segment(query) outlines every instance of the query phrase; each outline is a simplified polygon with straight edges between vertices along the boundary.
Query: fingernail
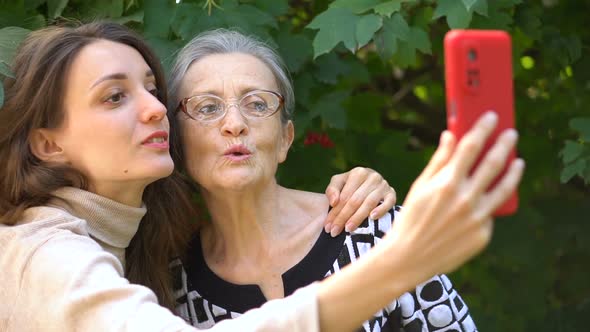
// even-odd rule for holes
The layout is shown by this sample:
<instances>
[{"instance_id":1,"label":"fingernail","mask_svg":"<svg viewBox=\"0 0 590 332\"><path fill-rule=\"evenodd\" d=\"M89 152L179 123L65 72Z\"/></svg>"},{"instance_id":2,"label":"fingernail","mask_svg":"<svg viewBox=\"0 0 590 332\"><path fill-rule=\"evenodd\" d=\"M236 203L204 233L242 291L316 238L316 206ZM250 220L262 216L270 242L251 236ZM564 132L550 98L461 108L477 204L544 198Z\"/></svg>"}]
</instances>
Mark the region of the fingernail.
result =
<instances>
[{"instance_id":1,"label":"fingernail","mask_svg":"<svg viewBox=\"0 0 590 332\"><path fill-rule=\"evenodd\" d=\"M373 220L377 219L377 213L375 212L371 212L370 217L370 219L374 219Z\"/></svg>"},{"instance_id":2,"label":"fingernail","mask_svg":"<svg viewBox=\"0 0 590 332\"><path fill-rule=\"evenodd\" d=\"M517 140L518 138L518 133L515 129L511 128L509 129L507 129L506 134L510 139L511 140Z\"/></svg>"},{"instance_id":3,"label":"fingernail","mask_svg":"<svg viewBox=\"0 0 590 332\"><path fill-rule=\"evenodd\" d=\"M351 232L352 226L352 224L346 224L345 227L345 231L347 232Z\"/></svg>"},{"instance_id":4,"label":"fingernail","mask_svg":"<svg viewBox=\"0 0 590 332\"><path fill-rule=\"evenodd\" d=\"M336 226L333 227L330 233L332 237L336 237L341 231L341 227L336 225Z\"/></svg>"},{"instance_id":5,"label":"fingernail","mask_svg":"<svg viewBox=\"0 0 590 332\"><path fill-rule=\"evenodd\" d=\"M490 126L495 124L497 120L498 117L496 113L491 111L489 111L485 113L484 118L484 122L485 124Z\"/></svg>"},{"instance_id":6,"label":"fingernail","mask_svg":"<svg viewBox=\"0 0 590 332\"><path fill-rule=\"evenodd\" d=\"M331 231L332 223L329 223L325 225L324 229L326 233L330 233Z\"/></svg>"},{"instance_id":7,"label":"fingernail","mask_svg":"<svg viewBox=\"0 0 590 332\"><path fill-rule=\"evenodd\" d=\"M440 137L440 141L441 145L442 143L446 143L448 141L450 133L448 133L450 132L446 130L444 131L443 131Z\"/></svg>"}]
</instances>

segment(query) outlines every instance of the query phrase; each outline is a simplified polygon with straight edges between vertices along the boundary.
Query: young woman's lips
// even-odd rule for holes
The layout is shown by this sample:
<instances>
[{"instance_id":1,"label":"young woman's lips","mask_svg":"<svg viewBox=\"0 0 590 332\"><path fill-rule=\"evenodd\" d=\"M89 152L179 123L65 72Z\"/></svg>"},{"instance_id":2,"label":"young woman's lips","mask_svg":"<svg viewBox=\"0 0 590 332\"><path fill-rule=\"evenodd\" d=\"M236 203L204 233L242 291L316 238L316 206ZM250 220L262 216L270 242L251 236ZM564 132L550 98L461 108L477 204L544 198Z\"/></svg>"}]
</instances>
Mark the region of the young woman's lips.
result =
<instances>
[{"instance_id":1,"label":"young woman's lips","mask_svg":"<svg viewBox=\"0 0 590 332\"><path fill-rule=\"evenodd\" d=\"M148 147L163 150L168 150L169 148L168 137L168 133L164 131L158 131L153 133L145 139L142 143L142 145Z\"/></svg>"},{"instance_id":2,"label":"young woman's lips","mask_svg":"<svg viewBox=\"0 0 590 332\"><path fill-rule=\"evenodd\" d=\"M248 159L252 156L252 152L247 148L243 145L235 145L227 149L224 153L224 157L230 160L230 161L237 162L243 161Z\"/></svg>"}]
</instances>

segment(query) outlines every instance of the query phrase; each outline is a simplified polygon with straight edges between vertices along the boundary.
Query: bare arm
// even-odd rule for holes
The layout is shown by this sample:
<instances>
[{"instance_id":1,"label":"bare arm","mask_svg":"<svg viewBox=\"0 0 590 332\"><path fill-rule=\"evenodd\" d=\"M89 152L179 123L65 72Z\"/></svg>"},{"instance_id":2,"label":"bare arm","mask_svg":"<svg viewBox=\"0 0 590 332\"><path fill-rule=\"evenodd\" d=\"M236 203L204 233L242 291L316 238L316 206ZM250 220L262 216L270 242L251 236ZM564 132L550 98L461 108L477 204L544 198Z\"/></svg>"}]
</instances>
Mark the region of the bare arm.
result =
<instances>
[{"instance_id":1,"label":"bare arm","mask_svg":"<svg viewBox=\"0 0 590 332\"><path fill-rule=\"evenodd\" d=\"M439 147L428 165L413 185L404 203L404 211L384 240L362 259L324 281L318 291L321 331L343 331L355 329L365 320L394 299L434 275L452 271L481 251L490 241L493 223L491 216L496 207L500 206L516 187L520 180L524 165L523 160L516 160L511 164L507 173L491 191L484 192L496 175L500 172L510 150L514 146L517 136L514 130L505 131L473 174L469 175L470 169L497 121L497 116L488 114L482 118L458 145L450 133L443 133ZM389 285L386 287L376 287L376 285Z\"/></svg>"}]
</instances>

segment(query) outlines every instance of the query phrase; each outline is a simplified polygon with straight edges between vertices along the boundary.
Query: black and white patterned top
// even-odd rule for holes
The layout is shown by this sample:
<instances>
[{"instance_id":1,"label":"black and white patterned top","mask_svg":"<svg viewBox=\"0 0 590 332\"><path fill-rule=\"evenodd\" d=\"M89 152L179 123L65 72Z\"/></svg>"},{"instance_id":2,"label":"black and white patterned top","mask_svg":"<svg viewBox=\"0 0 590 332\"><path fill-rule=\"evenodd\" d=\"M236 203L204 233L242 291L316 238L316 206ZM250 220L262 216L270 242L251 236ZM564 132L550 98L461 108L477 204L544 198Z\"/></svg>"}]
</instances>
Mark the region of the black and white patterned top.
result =
<instances>
[{"instance_id":1,"label":"black and white patterned top","mask_svg":"<svg viewBox=\"0 0 590 332\"><path fill-rule=\"evenodd\" d=\"M179 258L170 264L174 279L174 287L177 304L177 314L196 327L204 329L209 328L221 320L236 317L250 309L259 307L267 301L257 285L239 285L226 282L209 269L203 257L198 234L192 242L187 261L182 262ZM414 291L404 294L363 324L359 331L464 331L471 332L477 330L464 302L452 285L448 277L441 274L417 286ZM356 260L381 240L385 233L391 229L393 219L401 208L397 207L378 220L367 219L352 233L342 233L334 238L323 231L316 243L304 259L282 275L285 296L290 295L297 289L336 273L344 266Z\"/></svg>"}]
</instances>

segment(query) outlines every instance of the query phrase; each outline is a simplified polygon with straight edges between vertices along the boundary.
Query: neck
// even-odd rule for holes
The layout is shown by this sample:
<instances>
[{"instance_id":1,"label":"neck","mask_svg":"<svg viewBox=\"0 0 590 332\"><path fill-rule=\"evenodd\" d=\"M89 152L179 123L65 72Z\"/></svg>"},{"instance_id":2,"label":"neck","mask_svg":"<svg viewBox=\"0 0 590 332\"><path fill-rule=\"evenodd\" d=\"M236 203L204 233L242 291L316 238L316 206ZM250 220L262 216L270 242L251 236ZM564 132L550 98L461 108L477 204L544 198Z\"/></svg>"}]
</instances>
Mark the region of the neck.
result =
<instances>
[{"instance_id":1,"label":"neck","mask_svg":"<svg viewBox=\"0 0 590 332\"><path fill-rule=\"evenodd\" d=\"M279 186L273 179L271 183L257 190L234 191L230 190L221 190L213 192L203 189L202 193L212 218L212 223L204 227L202 231L202 239L205 250L227 263L263 259L268 258L276 246L281 244L283 239L289 236L292 225L284 222L287 208L282 202L288 202L288 199L283 199L288 193L288 189Z\"/></svg>"},{"instance_id":2,"label":"neck","mask_svg":"<svg viewBox=\"0 0 590 332\"><path fill-rule=\"evenodd\" d=\"M101 196L105 197L120 203L133 207L141 207L143 194L147 184L143 181L126 182L125 183L119 182L109 182L91 183L89 187L89 191Z\"/></svg>"}]
</instances>

